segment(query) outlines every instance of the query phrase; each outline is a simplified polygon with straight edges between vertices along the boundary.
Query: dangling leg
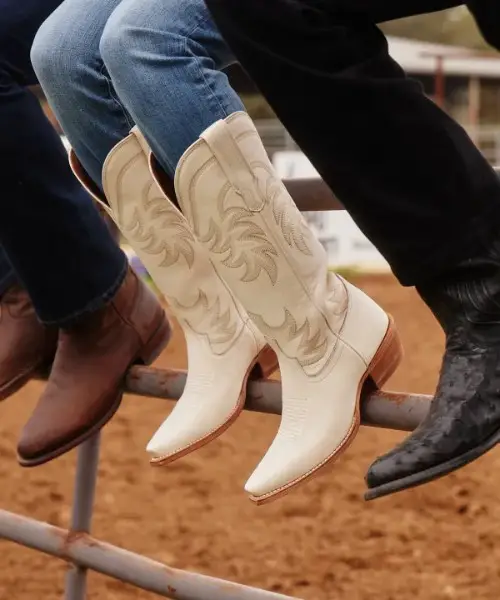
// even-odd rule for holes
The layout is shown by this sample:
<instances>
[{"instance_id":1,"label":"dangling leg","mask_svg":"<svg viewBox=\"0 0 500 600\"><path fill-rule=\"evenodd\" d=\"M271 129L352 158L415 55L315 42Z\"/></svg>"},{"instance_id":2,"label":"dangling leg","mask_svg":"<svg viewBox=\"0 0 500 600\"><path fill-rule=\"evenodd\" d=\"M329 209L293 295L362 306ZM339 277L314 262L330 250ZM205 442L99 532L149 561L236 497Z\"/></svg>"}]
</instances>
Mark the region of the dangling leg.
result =
<instances>
[{"instance_id":1,"label":"dangling leg","mask_svg":"<svg viewBox=\"0 0 500 600\"><path fill-rule=\"evenodd\" d=\"M494 172L461 127L423 95L422 89L389 57L386 40L375 24L381 20L444 8L456 3L438 0L418 0L396 3L386 0L263 1L206 0L229 43L295 139L368 236L382 252L403 284L415 286L446 332L447 345L437 391L428 417L402 445L376 462L367 473L370 499L430 481L466 464L483 454L500 440L500 397L498 391L500 348L500 183ZM490 0L469 2L488 39L498 46L497 5Z\"/></svg>"},{"instance_id":2,"label":"dangling leg","mask_svg":"<svg viewBox=\"0 0 500 600\"><path fill-rule=\"evenodd\" d=\"M142 4L107 2L108 12L104 15L102 2L96 9L101 16L100 27L94 27L95 16L88 2L68 1L46 22L38 34L32 53L36 69L50 101L78 156L95 183L85 182L99 197L101 182L114 219L146 267L177 317L186 337L189 369L185 393L148 445L153 464L166 464L217 437L235 420L243 408L247 378L257 362L254 373L265 377L277 367L276 357L216 272L205 249L195 240L190 227L178 209L154 182L149 169L149 148L137 127L128 135L131 124L137 115L122 104L121 87L126 86L136 94L136 101L148 113L167 89L172 92L170 102L164 102L164 122L156 124L169 144L162 151L163 164L174 166L184 150L214 118L242 105L231 88L226 98L213 91L224 86L206 83L182 38L174 35L170 20L179 8L174 4L151 3L149 15ZM65 58L73 45L81 39L94 41L94 54L86 48L78 50L81 60L67 64ZM194 30L198 22L198 2L179 13L185 27ZM175 80L190 77L197 94L188 85L174 93ZM73 156L73 163L81 178L86 178ZM216 72L215 80L228 80L224 74ZM167 17L162 28L160 17L163 13ZM138 44L145 43L149 56ZM184 59L181 69L173 68ZM228 377L228 360L232 368Z\"/></svg>"}]
</instances>

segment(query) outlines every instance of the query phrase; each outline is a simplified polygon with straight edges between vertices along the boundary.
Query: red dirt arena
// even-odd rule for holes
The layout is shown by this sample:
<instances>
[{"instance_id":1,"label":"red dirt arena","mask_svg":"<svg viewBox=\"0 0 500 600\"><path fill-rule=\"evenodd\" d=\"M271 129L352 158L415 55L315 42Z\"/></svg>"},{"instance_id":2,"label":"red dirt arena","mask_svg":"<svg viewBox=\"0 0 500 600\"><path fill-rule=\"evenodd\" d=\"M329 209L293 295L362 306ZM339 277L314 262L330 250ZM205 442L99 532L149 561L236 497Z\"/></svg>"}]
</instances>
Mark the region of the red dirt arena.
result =
<instances>
[{"instance_id":1,"label":"red dirt arena","mask_svg":"<svg viewBox=\"0 0 500 600\"><path fill-rule=\"evenodd\" d=\"M500 453L496 450L467 468L429 486L370 503L363 502L364 473L371 460L394 445L405 434L365 428L331 473L276 502L259 508L246 499L242 486L268 445L278 424L278 418L246 413L226 434L209 446L163 469L150 468L144 448L151 435L170 410L170 402L127 396L117 416L104 430L93 533L98 537L178 568L193 570L311 600L470 600L498 600L500 593ZM16 465L15 448L18 432L31 411L42 384L34 382L0 407L0 507L66 527L69 520L75 452L46 466L27 471ZM412 290L400 288L391 277L362 278L356 282L395 316L406 348L405 362L387 388L431 393L437 377L443 338L431 315ZM0 542L0 600L58 600L62 598L65 564L6 542ZM91 573L89 580L89 600L140 600L155 596ZM178 334L159 362L160 366L184 367L184 347Z\"/></svg>"}]
</instances>

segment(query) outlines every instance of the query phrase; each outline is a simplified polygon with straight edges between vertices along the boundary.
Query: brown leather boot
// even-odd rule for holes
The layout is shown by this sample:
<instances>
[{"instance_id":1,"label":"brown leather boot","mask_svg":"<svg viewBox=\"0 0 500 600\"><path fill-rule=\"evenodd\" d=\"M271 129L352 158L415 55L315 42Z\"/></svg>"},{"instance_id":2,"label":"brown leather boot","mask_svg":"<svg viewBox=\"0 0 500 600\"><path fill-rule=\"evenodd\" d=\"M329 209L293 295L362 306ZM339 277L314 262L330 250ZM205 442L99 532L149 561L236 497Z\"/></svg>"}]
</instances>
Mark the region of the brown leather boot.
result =
<instances>
[{"instance_id":1,"label":"brown leather boot","mask_svg":"<svg viewBox=\"0 0 500 600\"><path fill-rule=\"evenodd\" d=\"M24 386L27 382L38 369L52 361L56 350L57 342L57 329L46 327L39 322L32 303L27 292L20 285L13 285L5 293L0 296L0 400L4 400Z\"/></svg>"},{"instance_id":2,"label":"brown leather boot","mask_svg":"<svg viewBox=\"0 0 500 600\"><path fill-rule=\"evenodd\" d=\"M36 466L49 461L69 451L99 431L111 418L119 407L122 398L124 377L129 367L135 363L149 364L159 355L168 342L171 334L170 326L164 311L156 297L130 268L122 285L113 299L106 307L84 318L75 326L60 332L56 356L47 386L33 414L23 429L18 446L18 461L23 466Z\"/></svg>"}]
</instances>

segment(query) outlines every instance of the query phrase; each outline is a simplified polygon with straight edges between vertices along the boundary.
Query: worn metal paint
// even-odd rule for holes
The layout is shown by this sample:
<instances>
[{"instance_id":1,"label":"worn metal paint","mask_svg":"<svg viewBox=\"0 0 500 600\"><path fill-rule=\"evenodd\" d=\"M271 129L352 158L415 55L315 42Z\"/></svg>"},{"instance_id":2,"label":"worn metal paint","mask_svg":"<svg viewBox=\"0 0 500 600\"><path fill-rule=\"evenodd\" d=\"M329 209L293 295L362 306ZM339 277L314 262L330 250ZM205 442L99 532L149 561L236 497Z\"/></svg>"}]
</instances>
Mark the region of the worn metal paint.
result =
<instances>
[{"instance_id":1,"label":"worn metal paint","mask_svg":"<svg viewBox=\"0 0 500 600\"><path fill-rule=\"evenodd\" d=\"M83 569L89 569L125 582L140 588L174 600L301 600L292 597L169 567L157 562L100 541L83 532L72 532L22 516L0 510L0 537L64 560Z\"/></svg>"},{"instance_id":2,"label":"worn metal paint","mask_svg":"<svg viewBox=\"0 0 500 600\"><path fill-rule=\"evenodd\" d=\"M431 396L397 392L375 391L362 400L362 421L364 425L410 431L414 429L424 417L428 410ZM126 390L131 393L142 396L150 396L174 400L180 399L186 380L186 373L182 371L157 369L146 367L132 367L126 380ZM281 386L279 381L263 380L249 381L246 405L246 410L271 414L281 414Z\"/></svg>"}]
</instances>

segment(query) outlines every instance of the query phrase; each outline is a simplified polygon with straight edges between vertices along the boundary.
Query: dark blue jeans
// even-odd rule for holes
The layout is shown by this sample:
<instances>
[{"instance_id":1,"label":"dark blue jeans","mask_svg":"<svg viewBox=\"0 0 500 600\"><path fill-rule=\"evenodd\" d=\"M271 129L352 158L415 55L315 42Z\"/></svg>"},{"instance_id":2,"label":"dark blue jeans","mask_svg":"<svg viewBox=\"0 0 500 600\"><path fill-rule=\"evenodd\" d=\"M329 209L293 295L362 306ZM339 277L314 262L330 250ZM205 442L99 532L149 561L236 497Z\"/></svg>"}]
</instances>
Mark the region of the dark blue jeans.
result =
<instances>
[{"instance_id":1,"label":"dark blue jeans","mask_svg":"<svg viewBox=\"0 0 500 600\"><path fill-rule=\"evenodd\" d=\"M68 165L66 152L58 136L45 116L37 100L26 87L37 83L30 61L30 50L37 29L62 0L0 0L0 150L0 171L2 188L0 195L0 292L17 279L27 288L41 321L62 325L68 324L83 314L98 309L112 297L123 280L128 262L89 197L73 176Z\"/></svg>"}]
</instances>

